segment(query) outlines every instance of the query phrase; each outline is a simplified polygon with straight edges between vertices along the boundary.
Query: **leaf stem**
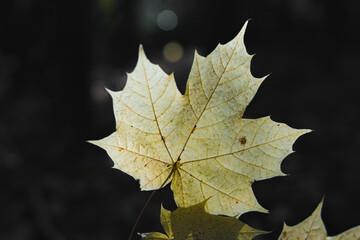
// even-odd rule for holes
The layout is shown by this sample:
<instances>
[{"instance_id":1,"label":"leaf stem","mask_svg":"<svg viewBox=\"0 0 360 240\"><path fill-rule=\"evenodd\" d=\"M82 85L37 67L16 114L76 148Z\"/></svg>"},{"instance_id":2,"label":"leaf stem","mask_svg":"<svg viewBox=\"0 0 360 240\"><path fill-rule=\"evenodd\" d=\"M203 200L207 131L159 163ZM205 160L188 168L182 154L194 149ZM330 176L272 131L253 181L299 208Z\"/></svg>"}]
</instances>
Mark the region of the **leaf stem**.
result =
<instances>
[{"instance_id":1,"label":"leaf stem","mask_svg":"<svg viewBox=\"0 0 360 240\"><path fill-rule=\"evenodd\" d=\"M157 190L154 190L149 197L144 205L144 206L137 218L134 225L132 229L129 237L128 240L131 240L133 234L139 221L140 220L145 209L148 205L151 200L155 194ZM175 164L171 172L166 179L159 188L159 189L163 188L166 184L168 180L172 175L173 174L175 169Z\"/></svg>"},{"instance_id":2,"label":"leaf stem","mask_svg":"<svg viewBox=\"0 0 360 240\"><path fill-rule=\"evenodd\" d=\"M148 205L154 195L155 195L156 191L157 190L154 190L149 197L146 202L140 213L137 218L134 224L130 234L128 240L132 240L131 239L133 235L137 225L142 216L145 209Z\"/></svg>"}]
</instances>

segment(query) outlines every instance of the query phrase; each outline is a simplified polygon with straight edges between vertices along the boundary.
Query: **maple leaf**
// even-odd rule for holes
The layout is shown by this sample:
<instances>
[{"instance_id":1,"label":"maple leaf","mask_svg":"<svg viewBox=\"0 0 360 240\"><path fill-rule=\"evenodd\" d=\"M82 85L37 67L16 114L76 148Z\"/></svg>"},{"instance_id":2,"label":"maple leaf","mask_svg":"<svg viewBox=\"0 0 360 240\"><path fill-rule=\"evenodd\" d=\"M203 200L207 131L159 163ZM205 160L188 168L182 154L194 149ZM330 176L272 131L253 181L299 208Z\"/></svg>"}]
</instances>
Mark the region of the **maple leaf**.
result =
<instances>
[{"instance_id":1,"label":"maple leaf","mask_svg":"<svg viewBox=\"0 0 360 240\"><path fill-rule=\"evenodd\" d=\"M185 208L179 208L172 212L167 210L162 207L160 216L163 227L167 235L160 233L141 233L142 239L149 240L173 239L180 240L222 240L220 239L229 240L237 240L235 239L249 240L258 235L268 233L266 232L254 229L243 223L234 217L215 216L205 212L204 208L207 201L206 200L198 204Z\"/></svg>"},{"instance_id":2,"label":"maple leaf","mask_svg":"<svg viewBox=\"0 0 360 240\"><path fill-rule=\"evenodd\" d=\"M279 240L293 239L297 239L302 240L300 239L317 240L325 240L327 236L326 230L323 222L321 218L321 213L322 205L323 201L321 201L317 208L315 210L312 214L312 215L302 222L297 225L293 226L287 226L284 222L283 230L281 234L280 235Z\"/></svg>"},{"instance_id":3,"label":"maple leaf","mask_svg":"<svg viewBox=\"0 0 360 240\"><path fill-rule=\"evenodd\" d=\"M125 88L119 92L108 91L113 99L114 112L116 120L116 131L105 139L91 142L105 149L114 162L114 167L140 180L141 190L159 189L172 181L171 185L177 205L181 207L192 206L210 197L205 209L210 213L237 216L249 211L267 212L257 201L250 187L254 181L284 175L280 168L281 161L292 152L292 145L297 138L310 130L297 130L273 121L268 117L256 119L243 119L242 115L261 84L266 77L256 78L251 75L250 64L252 56L247 53L243 42L247 21L239 34L231 41L224 45L219 44L209 56L203 57L196 52L184 96L177 89L173 74L168 75L157 65L152 64L146 57L140 44L138 63L133 72L129 74Z\"/></svg>"},{"instance_id":4,"label":"maple leaf","mask_svg":"<svg viewBox=\"0 0 360 240\"><path fill-rule=\"evenodd\" d=\"M325 226L321 218L321 211L323 202L322 200L311 216L306 219L302 222L294 226L288 226L284 223L283 230L279 237L279 240L291 240L293 239L304 240L360 240L360 226L351 229L343 233L336 236L331 237L327 237L327 234Z\"/></svg>"}]
</instances>

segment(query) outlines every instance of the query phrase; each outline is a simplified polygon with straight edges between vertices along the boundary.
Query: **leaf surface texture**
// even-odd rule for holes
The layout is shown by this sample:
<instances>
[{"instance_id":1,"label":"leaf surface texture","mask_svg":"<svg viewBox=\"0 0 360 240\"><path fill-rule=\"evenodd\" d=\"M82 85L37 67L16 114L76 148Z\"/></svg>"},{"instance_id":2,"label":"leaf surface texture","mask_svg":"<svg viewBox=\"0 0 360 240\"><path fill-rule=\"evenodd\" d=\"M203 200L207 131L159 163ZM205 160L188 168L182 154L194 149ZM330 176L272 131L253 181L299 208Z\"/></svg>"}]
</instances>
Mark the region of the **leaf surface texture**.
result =
<instances>
[{"instance_id":1,"label":"leaf surface texture","mask_svg":"<svg viewBox=\"0 0 360 240\"><path fill-rule=\"evenodd\" d=\"M196 52L184 96L177 89L173 74L168 75L158 66L151 63L146 57L142 47L140 45L138 61L134 71L128 75L127 83L124 89L118 92L109 91L112 97L116 122L116 131L104 139L91 142L105 149L114 162L115 167L139 180L142 191L162 188L171 181L171 186L177 206L188 207L208 199L205 209L210 213L237 216L249 211L267 212L257 201L251 187L254 181L285 175L280 168L281 161L292 152L292 146L296 139L310 130L293 129L285 124L274 122L268 117L256 119L243 119L243 113L265 78L254 78L250 71L251 56L245 51L244 36L247 22L238 35L226 45L218 45L210 55L203 57Z\"/></svg>"}]
</instances>

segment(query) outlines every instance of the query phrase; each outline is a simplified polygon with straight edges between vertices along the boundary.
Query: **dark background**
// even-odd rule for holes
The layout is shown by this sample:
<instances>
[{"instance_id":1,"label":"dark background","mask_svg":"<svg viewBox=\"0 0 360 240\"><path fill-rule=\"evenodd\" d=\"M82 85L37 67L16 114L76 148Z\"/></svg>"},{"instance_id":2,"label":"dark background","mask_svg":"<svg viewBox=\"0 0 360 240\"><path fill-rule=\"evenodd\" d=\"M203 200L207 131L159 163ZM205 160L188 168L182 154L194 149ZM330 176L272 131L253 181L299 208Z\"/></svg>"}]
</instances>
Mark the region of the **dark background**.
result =
<instances>
[{"instance_id":1,"label":"dark background","mask_svg":"<svg viewBox=\"0 0 360 240\"><path fill-rule=\"evenodd\" d=\"M136 64L139 43L142 43L150 60L160 65L167 73L174 72L179 87L183 92L190 69L195 48L203 55L209 54L219 42L226 43L237 34L246 20L252 17L245 40L249 53L257 53L252 62L252 73L258 78L271 72L271 76L265 81L245 113L245 117L253 118L271 115L273 120L283 122L297 128L310 128L316 131L300 138L293 147L297 152L284 159L282 168L289 176L254 183L253 188L260 204L270 210L270 214L246 213L240 219L254 227L275 232L260 239L276 239L280 232L284 220L289 225L297 224L311 214L325 194L325 201L322 215L329 234L334 235L360 224L360 130L358 126L360 118L359 76L360 72L360 3L355 0L332 1L294 0L211 1L207 0L134 0L130 1L114 0L52 1L46 0L2 0L0 6L0 239L21 240L31 239L70 240L99 239L103 240L126 239L135 220L150 193L140 191L137 182L127 175L112 168L112 162L103 150L85 142L90 139L100 139L112 133L115 125L110 98L104 90L104 86L113 90L121 90L126 80L126 72L131 72ZM175 209L170 188L158 191L143 215L136 232L163 231L159 222L160 203L169 209ZM162 31L157 24L157 16L163 9L170 9L178 15L178 25L172 31ZM185 51L180 61L172 64L164 59L162 48L170 41L177 41Z\"/></svg>"}]
</instances>

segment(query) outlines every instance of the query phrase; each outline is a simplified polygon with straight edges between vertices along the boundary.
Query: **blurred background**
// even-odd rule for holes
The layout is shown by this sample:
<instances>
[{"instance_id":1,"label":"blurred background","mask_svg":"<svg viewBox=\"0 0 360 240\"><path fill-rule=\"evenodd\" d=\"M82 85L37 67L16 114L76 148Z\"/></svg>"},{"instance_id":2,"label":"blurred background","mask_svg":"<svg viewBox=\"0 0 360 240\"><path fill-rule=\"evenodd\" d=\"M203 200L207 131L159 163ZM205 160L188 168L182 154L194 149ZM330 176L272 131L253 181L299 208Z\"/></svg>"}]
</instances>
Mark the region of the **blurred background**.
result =
<instances>
[{"instance_id":1,"label":"blurred background","mask_svg":"<svg viewBox=\"0 0 360 240\"><path fill-rule=\"evenodd\" d=\"M174 72L179 89L184 92L195 49L204 56L210 53L219 42L226 43L238 33L246 20L252 17L245 38L248 52L256 55L252 62L252 73L257 77L272 73L264 83L245 113L246 118L255 118L270 115L274 121L284 122L295 128L309 128L315 131L300 138L294 146L296 152L285 159L281 169L290 175L253 183L253 189L260 204L270 210L270 214L247 213L239 218L253 227L275 232L255 239L276 239L282 228L283 220L289 225L295 225L309 216L324 196L323 218L329 235L334 235L360 224L360 127L360 96L359 92L360 58L360 3L354 0L335 1L307 0L197 1L187 0L84 0L76 1L22 0L2 0L0 6L0 239L21 240L43 239L58 240L103 240L126 239L150 192L140 192L137 180L111 167L113 163L102 149L84 142L90 139L101 139L115 130L111 99L104 89L121 90L126 82L126 72L131 72L136 64L139 44L142 43L149 59L158 64L168 73ZM161 202L168 209L175 210L172 194L168 186L155 194L135 232L163 231L159 220Z\"/></svg>"}]
</instances>

